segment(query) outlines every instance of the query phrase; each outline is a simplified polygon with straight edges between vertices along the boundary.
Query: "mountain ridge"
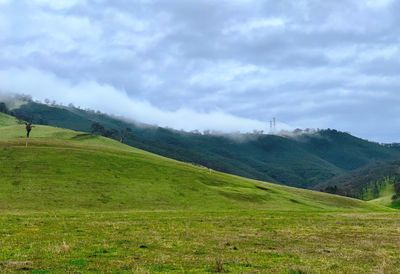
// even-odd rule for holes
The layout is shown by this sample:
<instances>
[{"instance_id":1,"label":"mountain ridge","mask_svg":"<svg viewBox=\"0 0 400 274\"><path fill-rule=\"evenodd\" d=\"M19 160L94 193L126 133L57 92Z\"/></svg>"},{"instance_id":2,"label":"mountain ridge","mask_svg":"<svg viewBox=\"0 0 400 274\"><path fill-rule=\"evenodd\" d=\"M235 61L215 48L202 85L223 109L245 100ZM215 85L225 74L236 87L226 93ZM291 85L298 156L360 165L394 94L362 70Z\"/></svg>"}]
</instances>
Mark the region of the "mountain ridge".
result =
<instances>
[{"instance_id":1,"label":"mountain ridge","mask_svg":"<svg viewBox=\"0 0 400 274\"><path fill-rule=\"evenodd\" d=\"M29 102L12 110L12 114L21 119L29 120L37 124L46 124L90 133L95 122L105 128L105 134L118 140L123 139L124 143L139 148L173 159L205 166L212 169L254 179L264 180L304 188L312 188L316 185L335 177L364 166L372 162L400 158L400 150L364 140L336 130L323 130L315 133L289 137L261 134L228 135L222 136L196 134L131 122L127 122L118 118L95 112L72 108L53 106L33 102ZM234 140L238 136L244 140ZM130 131L126 132L127 127Z\"/></svg>"}]
</instances>

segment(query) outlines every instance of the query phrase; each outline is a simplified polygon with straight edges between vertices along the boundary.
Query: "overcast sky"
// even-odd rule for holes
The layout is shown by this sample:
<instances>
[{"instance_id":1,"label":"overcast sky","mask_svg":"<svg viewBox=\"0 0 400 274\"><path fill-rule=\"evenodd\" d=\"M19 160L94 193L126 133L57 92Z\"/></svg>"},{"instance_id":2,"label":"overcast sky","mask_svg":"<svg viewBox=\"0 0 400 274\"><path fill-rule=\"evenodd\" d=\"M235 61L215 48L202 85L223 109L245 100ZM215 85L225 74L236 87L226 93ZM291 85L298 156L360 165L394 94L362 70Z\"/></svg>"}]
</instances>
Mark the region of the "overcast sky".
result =
<instances>
[{"instance_id":1,"label":"overcast sky","mask_svg":"<svg viewBox=\"0 0 400 274\"><path fill-rule=\"evenodd\" d=\"M218 129L227 131L261 129L267 129L269 120L276 116L281 128L337 128L371 140L388 142L400 140L400 0L275 0L269 1L253 0L112 0L0 0L0 90L29 94L40 100L47 98L120 115L143 122L182 129Z\"/></svg>"}]
</instances>

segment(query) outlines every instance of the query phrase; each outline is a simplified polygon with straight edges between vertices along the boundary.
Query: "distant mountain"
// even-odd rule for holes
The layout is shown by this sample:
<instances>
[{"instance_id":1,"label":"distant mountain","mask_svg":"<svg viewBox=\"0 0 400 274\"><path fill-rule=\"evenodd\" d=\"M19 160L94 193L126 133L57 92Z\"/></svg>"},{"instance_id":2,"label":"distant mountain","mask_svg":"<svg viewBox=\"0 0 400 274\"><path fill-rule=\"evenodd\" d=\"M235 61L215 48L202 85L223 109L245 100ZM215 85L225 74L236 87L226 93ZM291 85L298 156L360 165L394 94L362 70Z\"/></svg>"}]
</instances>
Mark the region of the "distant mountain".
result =
<instances>
[{"instance_id":1,"label":"distant mountain","mask_svg":"<svg viewBox=\"0 0 400 274\"><path fill-rule=\"evenodd\" d=\"M298 187L311 188L334 177L345 174L350 171L364 166L372 162L400 158L400 150L395 147L389 147L357 138L349 134L332 130L326 130L294 137L260 134L242 134L218 135L191 133L126 121L122 119L95 112L69 107L53 106L30 101L12 110L12 114L20 119L29 120L37 124L41 124L88 132L92 131L94 123L99 133L105 136L120 140L129 145L171 158L204 166L216 170L250 178L279 183Z\"/></svg>"}]
</instances>

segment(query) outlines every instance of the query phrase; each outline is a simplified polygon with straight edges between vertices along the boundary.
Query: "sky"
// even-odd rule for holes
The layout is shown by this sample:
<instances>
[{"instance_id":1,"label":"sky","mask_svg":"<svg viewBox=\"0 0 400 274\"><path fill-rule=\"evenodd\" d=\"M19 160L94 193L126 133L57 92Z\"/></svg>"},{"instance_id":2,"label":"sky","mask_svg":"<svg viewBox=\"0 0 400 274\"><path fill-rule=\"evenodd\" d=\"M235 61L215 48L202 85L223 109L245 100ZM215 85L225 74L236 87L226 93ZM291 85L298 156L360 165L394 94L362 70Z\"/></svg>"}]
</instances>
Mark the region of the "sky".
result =
<instances>
[{"instance_id":1,"label":"sky","mask_svg":"<svg viewBox=\"0 0 400 274\"><path fill-rule=\"evenodd\" d=\"M312 128L336 128L370 140L381 142L400 142L400 0L200 0L0 0L0 91L29 94L40 100L47 98L59 102L98 110L146 123L188 130L250 131L255 129L268 131L270 119L276 117L279 129Z\"/></svg>"}]
</instances>

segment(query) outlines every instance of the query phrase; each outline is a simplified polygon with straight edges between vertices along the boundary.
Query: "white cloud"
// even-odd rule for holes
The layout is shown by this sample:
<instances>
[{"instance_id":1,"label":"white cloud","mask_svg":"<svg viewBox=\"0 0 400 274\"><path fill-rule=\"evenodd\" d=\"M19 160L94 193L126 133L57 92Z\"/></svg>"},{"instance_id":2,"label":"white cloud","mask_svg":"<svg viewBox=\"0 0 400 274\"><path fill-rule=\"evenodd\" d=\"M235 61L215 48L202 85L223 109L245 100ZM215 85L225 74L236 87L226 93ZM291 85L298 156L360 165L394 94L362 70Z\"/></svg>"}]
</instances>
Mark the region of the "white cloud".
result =
<instances>
[{"instance_id":1,"label":"white cloud","mask_svg":"<svg viewBox=\"0 0 400 274\"><path fill-rule=\"evenodd\" d=\"M365 0L367 5L370 7L377 8L384 8L388 6L394 2L394 0Z\"/></svg>"},{"instance_id":2,"label":"white cloud","mask_svg":"<svg viewBox=\"0 0 400 274\"><path fill-rule=\"evenodd\" d=\"M283 18L255 18L242 22L229 22L225 28L221 31L225 34L231 34L237 32L243 34L249 34L249 32L258 31L258 30L274 28L283 27L285 26L286 22Z\"/></svg>"},{"instance_id":3,"label":"white cloud","mask_svg":"<svg viewBox=\"0 0 400 274\"><path fill-rule=\"evenodd\" d=\"M57 10L68 9L73 7L79 4L84 4L87 2L84 0L30 0L34 3L38 5L44 6ZM18 1L20 0L16 0Z\"/></svg>"},{"instance_id":4,"label":"white cloud","mask_svg":"<svg viewBox=\"0 0 400 274\"><path fill-rule=\"evenodd\" d=\"M229 132L241 131L248 132L255 129L264 130L267 128L266 123L261 121L243 118L232 115L219 110L208 112L196 112L187 108L180 108L174 111L168 111L160 109L145 101L135 99L127 95L125 91L119 90L109 85L102 85L94 81L87 81L76 83L72 83L67 80L58 77L53 74L33 69L9 69L7 70L0 70L0 81L3 92L25 93L30 94L39 100L43 100L47 98L62 102L70 102L78 106L85 108L89 108L125 117L129 119L151 124L188 130L204 130L208 129Z\"/></svg>"},{"instance_id":5,"label":"white cloud","mask_svg":"<svg viewBox=\"0 0 400 274\"><path fill-rule=\"evenodd\" d=\"M190 77L188 81L190 85L218 87L219 86L227 83L236 79L256 72L260 70L257 66L251 65L241 64L237 62L230 61L226 62L221 62L209 64L206 64L204 68Z\"/></svg>"}]
</instances>

